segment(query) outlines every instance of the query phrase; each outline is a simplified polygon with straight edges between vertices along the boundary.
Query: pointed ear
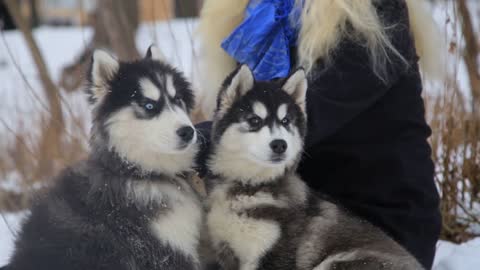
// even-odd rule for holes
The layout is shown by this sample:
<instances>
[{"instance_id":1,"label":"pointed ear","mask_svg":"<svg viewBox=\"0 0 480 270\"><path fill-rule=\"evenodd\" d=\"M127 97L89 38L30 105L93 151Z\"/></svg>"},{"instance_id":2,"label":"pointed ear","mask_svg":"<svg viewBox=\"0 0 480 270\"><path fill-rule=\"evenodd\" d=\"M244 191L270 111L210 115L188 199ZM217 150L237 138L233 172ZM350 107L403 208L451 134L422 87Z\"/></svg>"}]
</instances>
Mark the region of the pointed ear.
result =
<instances>
[{"instance_id":1,"label":"pointed ear","mask_svg":"<svg viewBox=\"0 0 480 270\"><path fill-rule=\"evenodd\" d=\"M282 87L282 89L290 95L300 107L305 113L306 97L306 93L308 84L305 71L301 68L291 74L286 80Z\"/></svg>"},{"instance_id":2,"label":"pointed ear","mask_svg":"<svg viewBox=\"0 0 480 270\"><path fill-rule=\"evenodd\" d=\"M91 67L90 76L91 89L89 90L90 94L90 100L95 102L103 98L107 94L108 90L107 84L113 77L118 70L119 66L119 62L109 54L107 52L100 50L95 50L93 54Z\"/></svg>"},{"instance_id":3,"label":"pointed ear","mask_svg":"<svg viewBox=\"0 0 480 270\"><path fill-rule=\"evenodd\" d=\"M165 61L166 58L165 57L161 50L154 44L152 44L148 49L145 58L161 61Z\"/></svg>"},{"instance_id":4,"label":"pointed ear","mask_svg":"<svg viewBox=\"0 0 480 270\"><path fill-rule=\"evenodd\" d=\"M218 104L220 110L224 111L231 107L236 100L244 95L253 88L254 82L254 77L252 72L247 65L243 65L235 71L230 80L227 79L224 85L224 90L220 92Z\"/></svg>"}]
</instances>

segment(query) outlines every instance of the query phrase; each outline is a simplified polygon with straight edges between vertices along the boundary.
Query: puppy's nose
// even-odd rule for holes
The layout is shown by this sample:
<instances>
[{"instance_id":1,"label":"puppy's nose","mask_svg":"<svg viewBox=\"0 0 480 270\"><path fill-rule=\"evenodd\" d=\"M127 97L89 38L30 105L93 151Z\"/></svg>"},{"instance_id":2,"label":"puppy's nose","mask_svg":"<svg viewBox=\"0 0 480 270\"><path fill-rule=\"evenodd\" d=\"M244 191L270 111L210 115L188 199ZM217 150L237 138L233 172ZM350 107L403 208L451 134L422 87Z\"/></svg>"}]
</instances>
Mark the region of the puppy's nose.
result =
<instances>
[{"instance_id":1,"label":"puppy's nose","mask_svg":"<svg viewBox=\"0 0 480 270\"><path fill-rule=\"evenodd\" d=\"M194 132L195 132L193 128L189 126L185 126L180 128L176 131L176 132L178 136L182 139L182 141L186 142L190 142L194 136Z\"/></svg>"},{"instance_id":2,"label":"puppy's nose","mask_svg":"<svg viewBox=\"0 0 480 270\"><path fill-rule=\"evenodd\" d=\"M270 146L273 152L277 154L282 154L286 151L287 147L287 144L285 140L279 139L275 139L277 140L273 140L270 144Z\"/></svg>"}]
</instances>

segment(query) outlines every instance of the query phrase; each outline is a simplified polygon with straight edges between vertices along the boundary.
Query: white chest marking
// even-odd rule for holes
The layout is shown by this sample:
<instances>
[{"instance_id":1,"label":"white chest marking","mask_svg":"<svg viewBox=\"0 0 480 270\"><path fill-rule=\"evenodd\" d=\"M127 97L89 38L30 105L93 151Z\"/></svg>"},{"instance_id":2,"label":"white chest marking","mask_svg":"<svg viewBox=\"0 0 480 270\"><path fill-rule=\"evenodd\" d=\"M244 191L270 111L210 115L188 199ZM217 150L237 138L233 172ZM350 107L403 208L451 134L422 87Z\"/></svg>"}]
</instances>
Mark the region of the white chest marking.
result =
<instances>
[{"instance_id":1,"label":"white chest marking","mask_svg":"<svg viewBox=\"0 0 480 270\"><path fill-rule=\"evenodd\" d=\"M199 261L197 251L200 233L202 214L202 210L196 199L188 196L177 189L169 185L165 185L162 189L162 192L168 196L170 208L166 214L162 214L151 223L151 228L154 235L161 241L166 243L172 247L180 250L191 256L195 261Z\"/></svg>"},{"instance_id":2,"label":"white chest marking","mask_svg":"<svg viewBox=\"0 0 480 270\"><path fill-rule=\"evenodd\" d=\"M168 204L169 209L166 210L151 222L150 226L153 235L163 243L168 245L183 252L197 262L199 261L197 249L199 241L203 210L200 206L196 198L188 195L184 189L179 189L175 186L171 184L157 183L150 183L146 184L138 184L132 185L131 191L139 202L147 204L154 202L164 204Z\"/></svg>"},{"instance_id":3,"label":"white chest marking","mask_svg":"<svg viewBox=\"0 0 480 270\"><path fill-rule=\"evenodd\" d=\"M269 251L279 238L281 233L279 225L275 222L255 219L242 214L238 214L236 210L251 208L255 205L275 203L275 200L264 194L259 196L257 203L254 195L249 198L240 198L240 200L226 198L226 189L223 187L217 187L211 195L211 209L207 217L207 223L214 245L218 245L225 241L240 261L242 270L252 270L257 268L259 260Z\"/></svg>"}]
</instances>

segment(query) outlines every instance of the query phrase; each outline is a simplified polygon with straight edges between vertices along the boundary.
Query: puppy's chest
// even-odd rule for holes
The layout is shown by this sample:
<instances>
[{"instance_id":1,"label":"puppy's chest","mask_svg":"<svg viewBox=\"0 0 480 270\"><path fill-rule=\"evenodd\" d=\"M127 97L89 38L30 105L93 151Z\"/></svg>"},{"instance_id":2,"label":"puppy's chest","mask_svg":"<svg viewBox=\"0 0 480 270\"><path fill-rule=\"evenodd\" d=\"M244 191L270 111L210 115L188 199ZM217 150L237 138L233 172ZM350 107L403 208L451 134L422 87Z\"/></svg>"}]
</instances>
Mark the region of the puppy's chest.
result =
<instances>
[{"instance_id":1,"label":"puppy's chest","mask_svg":"<svg viewBox=\"0 0 480 270\"><path fill-rule=\"evenodd\" d=\"M260 260L275 244L281 236L281 227L275 216L278 211L287 207L286 203L269 192L260 191L253 193L240 193L230 194L228 186L220 186L213 191L210 197L210 210L207 217L207 224L213 241L215 245L222 245L226 244L233 252L240 262L242 269L257 269Z\"/></svg>"},{"instance_id":2,"label":"puppy's chest","mask_svg":"<svg viewBox=\"0 0 480 270\"><path fill-rule=\"evenodd\" d=\"M174 249L182 252L196 261L198 261L198 257L197 250L202 218L202 209L198 200L191 189L183 185L178 185L167 183L153 183L148 187L136 186L136 194L138 202L146 204L147 208L151 208L156 209L149 220L148 226L152 236L164 245L167 245Z\"/></svg>"}]
</instances>

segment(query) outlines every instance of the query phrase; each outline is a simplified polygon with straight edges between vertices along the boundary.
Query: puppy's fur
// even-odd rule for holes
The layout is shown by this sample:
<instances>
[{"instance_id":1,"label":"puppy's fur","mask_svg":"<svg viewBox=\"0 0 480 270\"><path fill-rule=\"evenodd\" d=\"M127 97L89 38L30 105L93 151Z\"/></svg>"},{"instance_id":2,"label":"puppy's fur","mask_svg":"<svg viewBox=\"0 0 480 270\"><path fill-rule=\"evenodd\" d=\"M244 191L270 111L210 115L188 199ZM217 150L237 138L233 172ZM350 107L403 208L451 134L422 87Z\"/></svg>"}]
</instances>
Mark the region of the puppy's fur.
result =
<instances>
[{"instance_id":1,"label":"puppy's fur","mask_svg":"<svg viewBox=\"0 0 480 270\"><path fill-rule=\"evenodd\" d=\"M209 196L209 211L207 215L207 224L220 264L227 270L282 269L316 270L331 269L364 269L407 270L422 269L419 263L405 250L379 229L365 221L353 216L342 208L309 189L295 173L302 150L303 141L306 131L305 97L307 86L304 70L298 70L283 82L255 82L248 66L242 66L225 81L219 96L212 134L212 150L209 165L215 184Z\"/></svg>"},{"instance_id":2,"label":"puppy's fur","mask_svg":"<svg viewBox=\"0 0 480 270\"><path fill-rule=\"evenodd\" d=\"M143 270L162 269L199 269L198 243L202 218L202 210L196 195L182 173L190 170L196 151L196 133L188 116L193 104L193 97L189 84L180 73L160 60L161 54L156 47L150 47L146 58L135 62L119 62L105 52L99 50L94 53L90 76L89 98L93 106L93 126L91 134L91 153L87 161L65 170L58 178L56 186L33 207L31 215L24 225L16 243L15 252L7 269L12 270L34 269L39 270L90 269Z\"/></svg>"}]
</instances>

